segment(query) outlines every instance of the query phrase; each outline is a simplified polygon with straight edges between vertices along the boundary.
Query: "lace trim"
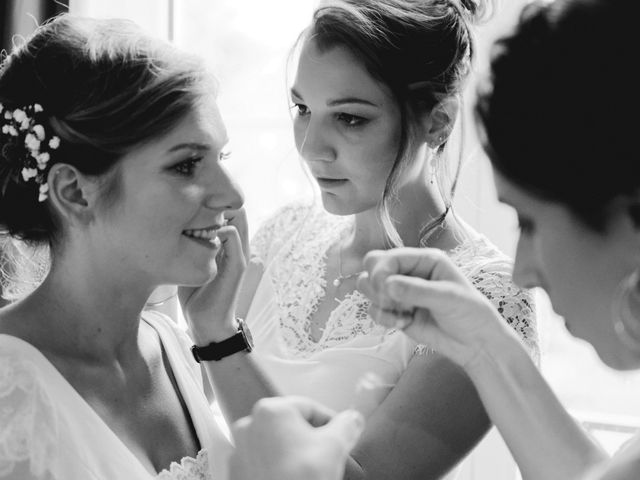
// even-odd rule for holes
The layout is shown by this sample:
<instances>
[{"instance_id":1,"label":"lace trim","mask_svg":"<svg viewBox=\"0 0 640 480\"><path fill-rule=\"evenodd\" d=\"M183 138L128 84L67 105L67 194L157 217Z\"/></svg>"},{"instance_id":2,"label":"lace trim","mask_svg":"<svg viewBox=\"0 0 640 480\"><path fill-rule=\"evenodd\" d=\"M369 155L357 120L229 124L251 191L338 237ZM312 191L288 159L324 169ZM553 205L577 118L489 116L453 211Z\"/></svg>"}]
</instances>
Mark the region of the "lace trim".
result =
<instances>
[{"instance_id":1,"label":"lace trim","mask_svg":"<svg viewBox=\"0 0 640 480\"><path fill-rule=\"evenodd\" d=\"M38 477L42 477L55 457L57 432L54 409L48 397L38 381L37 367L30 362L11 356L0 356L0 477L9 476L20 463L28 462L31 473Z\"/></svg>"},{"instance_id":2,"label":"lace trim","mask_svg":"<svg viewBox=\"0 0 640 480\"><path fill-rule=\"evenodd\" d=\"M179 463L175 462L171 463L168 469L161 471L156 478L158 480L212 480L210 475L208 455L206 449L202 449L198 453L195 459L192 457L184 457Z\"/></svg>"},{"instance_id":3,"label":"lace trim","mask_svg":"<svg viewBox=\"0 0 640 480\"><path fill-rule=\"evenodd\" d=\"M322 350L336 346L358 336L385 332L384 328L375 324L368 314L369 300L357 290L348 294L330 314L320 339L316 343L311 336L311 319L325 293L326 251L351 224L351 217L338 217L325 213L312 206L300 206L283 210L256 235L263 242L270 241L271 245L261 244L260 252L273 251L272 244L281 246L272 257L271 279L279 309L279 321L283 339L292 355L304 358ZM508 322L522 337L534 356L538 356L538 345L533 304L531 294L516 287L510 280L511 261L484 237L480 237L466 241L448 253L452 259L479 290L491 300Z\"/></svg>"},{"instance_id":4,"label":"lace trim","mask_svg":"<svg viewBox=\"0 0 640 480\"><path fill-rule=\"evenodd\" d=\"M475 241L465 242L449 253L450 256L475 287L488 298L506 321L518 334L535 361L539 361L539 342L536 324L536 316L532 292L517 287L511 280L512 261L495 247L483 236L479 236Z\"/></svg>"}]
</instances>

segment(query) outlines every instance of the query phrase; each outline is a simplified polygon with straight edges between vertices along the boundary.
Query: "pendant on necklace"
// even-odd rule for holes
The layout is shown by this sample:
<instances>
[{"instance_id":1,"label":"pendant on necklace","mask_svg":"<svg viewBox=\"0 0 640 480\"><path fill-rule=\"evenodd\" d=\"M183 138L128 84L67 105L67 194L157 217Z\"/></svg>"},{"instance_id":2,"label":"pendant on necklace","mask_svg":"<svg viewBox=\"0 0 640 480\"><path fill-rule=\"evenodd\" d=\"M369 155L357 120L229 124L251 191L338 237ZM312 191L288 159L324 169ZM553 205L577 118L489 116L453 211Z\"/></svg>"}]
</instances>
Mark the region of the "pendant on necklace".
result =
<instances>
[{"instance_id":1,"label":"pendant on necklace","mask_svg":"<svg viewBox=\"0 0 640 480\"><path fill-rule=\"evenodd\" d=\"M332 283L335 288L339 287L344 281L357 276L364 272L363 271L359 271L348 275L339 275L334 279Z\"/></svg>"}]
</instances>

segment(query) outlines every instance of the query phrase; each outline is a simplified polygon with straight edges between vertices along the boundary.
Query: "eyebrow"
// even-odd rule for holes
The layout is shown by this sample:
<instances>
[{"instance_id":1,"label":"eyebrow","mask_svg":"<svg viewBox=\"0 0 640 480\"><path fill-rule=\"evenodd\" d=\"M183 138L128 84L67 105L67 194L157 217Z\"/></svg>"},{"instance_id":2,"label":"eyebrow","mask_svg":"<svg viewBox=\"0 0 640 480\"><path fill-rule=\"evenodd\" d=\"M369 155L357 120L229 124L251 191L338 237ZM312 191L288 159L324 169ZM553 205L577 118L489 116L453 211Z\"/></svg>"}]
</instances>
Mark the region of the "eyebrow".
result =
<instances>
[{"instance_id":1,"label":"eyebrow","mask_svg":"<svg viewBox=\"0 0 640 480\"><path fill-rule=\"evenodd\" d=\"M358 104L367 106L371 106L375 107L380 108L379 104L369 101L359 97L355 97L346 97L334 99L327 102L327 106L338 106L346 104ZM302 99L304 98L292 87L291 92L292 96Z\"/></svg>"},{"instance_id":2,"label":"eyebrow","mask_svg":"<svg viewBox=\"0 0 640 480\"><path fill-rule=\"evenodd\" d=\"M185 149L191 150L202 151L208 151L212 150L212 146L208 144L196 143L183 143L172 146L168 151L173 152Z\"/></svg>"}]
</instances>

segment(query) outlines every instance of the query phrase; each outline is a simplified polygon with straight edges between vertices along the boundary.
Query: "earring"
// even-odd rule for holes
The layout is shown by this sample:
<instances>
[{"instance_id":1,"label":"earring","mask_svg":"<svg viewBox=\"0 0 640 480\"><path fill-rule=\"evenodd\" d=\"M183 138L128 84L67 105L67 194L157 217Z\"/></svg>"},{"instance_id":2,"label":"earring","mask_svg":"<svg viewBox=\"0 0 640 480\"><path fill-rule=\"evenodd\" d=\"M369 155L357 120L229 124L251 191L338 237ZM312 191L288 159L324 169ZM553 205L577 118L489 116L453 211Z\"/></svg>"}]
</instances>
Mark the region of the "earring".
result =
<instances>
[{"instance_id":1,"label":"earring","mask_svg":"<svg viewBox=\"0 0 640 480\"><path fill-rule=\"evenodd\" d=\"M636 270L620 282L617 288L612 307L612 319L614 330L619 339L623 345L632 351L640 353L640 319L636 318L631 307L631 301L640 306L640 294L639 290L640 282L640 268Z\"/></svg>"}]
</instances>

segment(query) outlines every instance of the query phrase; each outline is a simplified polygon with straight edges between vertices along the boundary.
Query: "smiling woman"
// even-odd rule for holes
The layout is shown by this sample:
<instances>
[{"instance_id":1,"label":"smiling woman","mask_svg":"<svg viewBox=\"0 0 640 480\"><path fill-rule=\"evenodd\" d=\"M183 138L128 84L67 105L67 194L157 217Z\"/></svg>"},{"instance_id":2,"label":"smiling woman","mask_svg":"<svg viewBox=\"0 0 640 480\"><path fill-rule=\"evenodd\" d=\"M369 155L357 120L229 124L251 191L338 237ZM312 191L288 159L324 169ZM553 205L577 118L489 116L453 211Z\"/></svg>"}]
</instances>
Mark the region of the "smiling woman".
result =
<instances>
[{"instance_id":1,"label":"smiling woman","mask_svg":"<svg viewBox=\"0 0 640 480\"><path fill-rule=\"evenodd\" d=\"M226 478L227 457L232 446L217 426L205 396L202 374L189 350L194 340L202 347L236 332L234 297L245 267L242 235L246 235L242 195L222 164L228 139L214 98L215 84L198 59L148 35L129 20L96 20L65 14L43 25L6 57L0 68L0 227L14 241L50 251L50 268L36 288L0 311L0 478L27 480L108 479L120 478L217 480ZM230 420L248 413L255 398L251 388L270 391L247 352L238 350L231 360L202 364L219 398L234 406ZM180 284L192 338L166 317L142 310L150 293L161 284ZM218 387L236 374L247 380L247 384L231 383L229 389Z\"/></svg>"}]
</instances>

